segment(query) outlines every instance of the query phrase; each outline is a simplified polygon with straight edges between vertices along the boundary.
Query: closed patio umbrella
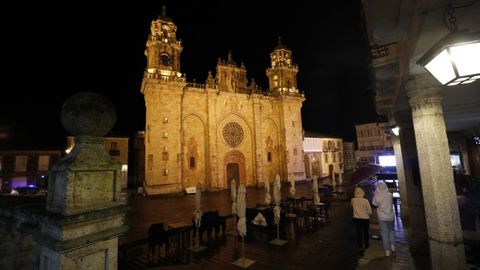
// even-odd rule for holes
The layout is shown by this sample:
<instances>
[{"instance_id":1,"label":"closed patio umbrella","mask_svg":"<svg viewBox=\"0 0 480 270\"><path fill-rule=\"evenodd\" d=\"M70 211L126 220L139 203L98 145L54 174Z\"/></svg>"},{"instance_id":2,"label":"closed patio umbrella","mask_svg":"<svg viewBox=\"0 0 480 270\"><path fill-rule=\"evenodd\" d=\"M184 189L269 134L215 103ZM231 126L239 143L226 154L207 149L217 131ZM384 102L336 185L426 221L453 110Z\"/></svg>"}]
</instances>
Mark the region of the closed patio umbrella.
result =
<instances>
[{"instance_id":1,"label":"closed patio umbrella","mask_svg":"<svg viewBox=\"0 0 480 270\"><path fill-rule=\"evenodd\" d=\"M292 197L295 196L296 192L295 185L295 178L293 174L291 174L290 179L290 193Z\"/></svg>"},{"instance_id":2,"label":"closed patio umbrella","mask_svg":"<svg viewBox=\"0 0 480 270\"><path fill-rule=\"evenodd\" d=\"M237 230L242 237L245 237L247 232L246 227L246 220L245 216L246 212L246 197L245 199L246 193L246 189L244 185L240 185L237 196L237 207L236 211L239 218L237 225Z\"/></svg>"},{"instance_id":3,"label":"closed patio umbrella","mask_svg":"<svg viewBox=\"0 0 480 270\"><path fill-rule=\"evenodd\" d=\"M234 218L234 224L232 234L236 235L237 231L236 228L237 221L236 223L237 217L237 205L236 201L237 195L237 187L235 179L232 179L231 184L230 191L231 189L231 196L232 204L231 208L232 214Z\"/></svg>"},{"instance_id":4,"label":"closed patio umbrella","mask_svg":"<svg viewBox=\"0 0 480 270\"><path fill-rule=\"evenodd\" d=\"M237 212L239 219L237 225L237 230L241 237L242 235L242 253L241 258L232 263L243 268L247 268L256 261L245 258L244 253L244 238L247 232L246 223L246 189L243 184L239 186L237 196Z\"/></svg>"},{"instance_id":5,"label":"closed patio umbrella","mask_svg":"<svg viewBox=\"0 0 480 270\"><path fill-rule=\"evenodd\" d=\"M200 227L201 225L201 218L202 214L201 209L201 184L199 183L196 184L195 204L194 218L196 227Z\"/></svg>"},{"instance_id":6,"label":"closed patio umbrella","mask_svg":"<svg viewBox=\"0 0 480 270\"><path fill-rule=\"evenodd\" d=\"M274 207L274 222L277 226L277 238L269 242L272 244L279 245L284 245L287 241L279 239L279 227L281 215L280 200L281 202L281 186L280 177L277 173L274 183L273 188L273 197L275 206Z\"/></svg>"},{"instance_id":7,"label":"closed patio umbrella","mask_svg":"<svg viewBox=\"0 0 480 270\"><path fill-rule=\"evenodd\" d=\"M271 201L270 189L269 180L267 180L269 179L265 180L265 204L266 206L270 205Z\"/></svg>"},{"instance_id":8,"label":"closed patio umbrella","mask_svg":"<svg viewBox=\"0 0 480 270\"><path fill-rule=\"evenodd\" d=\"M236 209L237 206L236 201L237 192L236 183L235 179L232 179L231 184L231 191L232 209L232 215L234 215L235 216L237 212Z\"/></svg>"},{"instance_id":9,"label":"closed patio umbrella","mask_svg":"<svg viewBox=\"0 0 480 270\"><path fill-rule=\"evenodd\" d=\"M314 205L318 205L320 202L320 198L318 192L318 177L319 176L315 175L313 177L313 191L314 195L313 202L314 200Z\"/></svg>"},{"instance_id":10,"label":"closed patio umbrella","mask_svg":"<svg viewBox=\"0 0 480 270\"><path fill-rule=\"evenodd\" d=\"M201 225L201 219L202 215L201 208L201 185L199 182L196 184L195 201L195 209L193 213L196 230L197 238L195 246L190 247L189 249L194 252L199 252L205 249L206 249L206 247L200 245L200 236L198 232L199 228Z\"/></svg>"}]
</instances>

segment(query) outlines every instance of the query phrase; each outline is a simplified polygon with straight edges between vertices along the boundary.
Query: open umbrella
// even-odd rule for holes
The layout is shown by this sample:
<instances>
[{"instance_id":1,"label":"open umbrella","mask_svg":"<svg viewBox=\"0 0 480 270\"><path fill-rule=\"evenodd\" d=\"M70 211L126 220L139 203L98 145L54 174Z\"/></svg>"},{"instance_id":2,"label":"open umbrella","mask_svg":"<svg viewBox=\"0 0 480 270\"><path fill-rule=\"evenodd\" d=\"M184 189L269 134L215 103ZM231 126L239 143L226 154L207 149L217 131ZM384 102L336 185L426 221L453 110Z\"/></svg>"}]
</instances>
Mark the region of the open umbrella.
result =
<instances>
[{"instance_id":1,"label":"open umbrella","mask_svg":"<svg viewBox=\"0 0 480 270\"><path fill-rule=\"evenodd\" d=\"M267 180L269 179L265 180L265 204L266 206L270 205L271 201L270 190L269 180Z\"/></svg>"},{"instance_id":2,"label":"open umbrella","mask_svg":"<svg viewBox=\"0 0 480 270\"><path fill-rule=\"evenodd\" d=\"M313 177L313 185L314 201L314 205L318 205L320 202L320 198L318 192L318 177L319 176L315 175Z\"/></svg>"},{"instance_id":3,"label":"open umbrella","mask_svg":"<svg viewBox=\"0 0 480 270\"><path fill-rule=\"evenodd\" d=\"M296 192L295 185L295 178L293 174L291 174L290 181L290 194L292 197L295 196Z\"/></svg>"},{"instance_id":4,"label":"open umbrella","mask_svg":"<svg viewBox=\"0 0 480 270\"><path fill-rule=\"evenodd\" d=\"M376 174L381 171L385 167L375 164L371 163L362 166L356 169L353 173L350 178L350 185L356 185L363 181L368 179Z\"/></svg>"}]
</instances>

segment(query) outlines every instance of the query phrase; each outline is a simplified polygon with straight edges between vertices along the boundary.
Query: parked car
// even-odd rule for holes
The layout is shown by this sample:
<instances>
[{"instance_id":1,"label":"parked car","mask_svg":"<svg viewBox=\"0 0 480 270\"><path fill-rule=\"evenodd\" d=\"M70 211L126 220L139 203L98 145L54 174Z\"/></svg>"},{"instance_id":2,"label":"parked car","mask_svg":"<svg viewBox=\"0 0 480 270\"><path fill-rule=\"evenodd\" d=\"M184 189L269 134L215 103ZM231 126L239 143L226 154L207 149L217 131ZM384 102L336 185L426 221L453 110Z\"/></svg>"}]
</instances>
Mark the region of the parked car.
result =
<instances>
[{"instance_id":1,"label":"parked car","mask_svg":"<svg viewBox=\"0 0 480 270\"><path fill-rule=\"evenodd\" d=\"M17 187L15 189L19 196L46 196L47 194L47 190L37 187Z\"/></svg>"}]
</instances>

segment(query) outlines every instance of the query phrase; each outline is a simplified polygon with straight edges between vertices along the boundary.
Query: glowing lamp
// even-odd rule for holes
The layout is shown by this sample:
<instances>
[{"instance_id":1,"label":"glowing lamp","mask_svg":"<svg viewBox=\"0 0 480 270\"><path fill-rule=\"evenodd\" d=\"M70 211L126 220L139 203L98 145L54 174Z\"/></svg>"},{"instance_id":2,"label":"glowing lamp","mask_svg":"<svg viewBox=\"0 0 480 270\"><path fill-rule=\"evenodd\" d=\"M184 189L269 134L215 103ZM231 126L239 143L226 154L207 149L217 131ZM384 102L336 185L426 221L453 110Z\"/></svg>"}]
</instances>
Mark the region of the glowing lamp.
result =
<instances>
[{"instance_id":1,"label":"glowing lamp","mask_svg":"<svg viewBox=\"0 0 480 270\"><path fill-rule=\"evenodd\" d=\"M416 63L423 66L439 81L444 85L451 86L462 84L469 84L480 78L480 32L468 33L468 30L454 30L438 42L419 59Z\"/></svg>"},{"instance_id":2,"label":"glowing lamp","mask_svg":"<svg viewBox=\"0 0 480 270\"><path fill-rule=\"evenodd\" d=\"M400 128L397 126L395 126L391 128L391 130L395 136L399 136L399 132Z\"/></svg>"}]
</instances>

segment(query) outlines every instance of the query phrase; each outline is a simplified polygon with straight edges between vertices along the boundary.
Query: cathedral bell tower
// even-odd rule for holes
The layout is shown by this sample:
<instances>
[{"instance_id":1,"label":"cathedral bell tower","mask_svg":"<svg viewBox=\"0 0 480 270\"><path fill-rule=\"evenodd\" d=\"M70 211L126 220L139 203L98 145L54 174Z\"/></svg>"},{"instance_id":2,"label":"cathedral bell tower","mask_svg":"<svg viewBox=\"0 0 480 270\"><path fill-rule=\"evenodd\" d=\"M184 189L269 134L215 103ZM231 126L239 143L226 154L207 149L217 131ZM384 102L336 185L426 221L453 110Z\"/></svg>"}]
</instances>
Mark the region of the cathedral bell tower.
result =
<instances>
[{"instance_id":1,"label":"cathedral bell tower","mask_svg":"<svg viewBox=\"0 0 480 270\"><path fill-rule=\"evenodd\" d=\"M152 21L151 26L151 32L147 40L145 54L147 57L147 62L146 77L165 77L174 76L181 77L180 68L180 55L183 48L180 41L176 37L177 26L172 22L171 18L166 15L166 8L164 5L163 7L162 14L157 19Z\"/></svg>"},{"instance_id":2,"label":"cathedral bell tower","mask_svg":"<svg viewBox=\"0 0 480 270\"><path fill-rule=\"evenodd\" d=\"M269 93L272 95L295 95L300 93L297 87L297 82L296 75L298 71L298 65L293 64L292 57L292 52L286 46L282 44L281 37L279 37L278 44L270 55L271 63L271 67L267 69L267 75L269 79Z\"/></svg>"}]
</instances>

